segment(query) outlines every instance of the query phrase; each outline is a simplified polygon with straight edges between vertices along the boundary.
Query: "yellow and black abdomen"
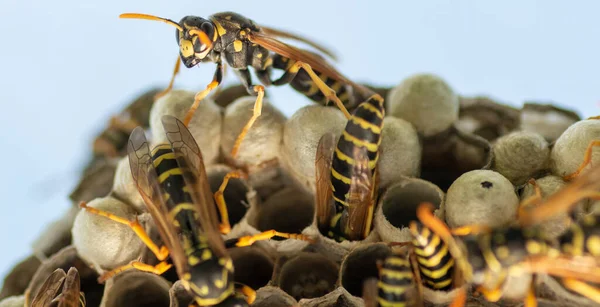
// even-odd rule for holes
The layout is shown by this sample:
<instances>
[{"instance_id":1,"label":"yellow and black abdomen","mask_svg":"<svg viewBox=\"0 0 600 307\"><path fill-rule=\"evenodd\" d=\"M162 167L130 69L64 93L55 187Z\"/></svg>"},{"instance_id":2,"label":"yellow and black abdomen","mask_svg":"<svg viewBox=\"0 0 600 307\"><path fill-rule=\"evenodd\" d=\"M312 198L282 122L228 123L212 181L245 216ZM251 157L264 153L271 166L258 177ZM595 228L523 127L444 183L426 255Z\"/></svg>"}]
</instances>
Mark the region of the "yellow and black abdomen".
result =
<instances>
[{"instance_id":1,"label":"yellow and black abdomen","mask_svg":"<svg viewBox=\"0 0 600 307\"><path fill-rule=\"evenodd\" d=\"M396 307L407 306L413 306L415 299L415 290L414 277L408 257L397 255L392 255L385 259L379 271L378 292L377 300L380 306L392 306Z\"/></svg>"},{"instance_id":2,"label":"yellow and black abdomen","mask_svg":"<svg viewBox=\"0 0 600 307\"><path fill-rule=\"evenodd\" d=\"M326 98L309 76L302 68L289 83L291 87L313 101L323 105L327 102ZM344 83L340 80L336 80L325 75L314 69L315 72L324 83L336 92L336 96L340 99L343 105L349 110L353 110L356 106L357 103L353 94L350 86ZM271 64L273 68L286 71L296 62L279 54L272 54L272 60Z\"/></svg>"},{"instance_id":3,"label":"yellow and black abdomen","mask_svg":"<svg viewBox=\"0 0 600 307\"><path fill-rule=\"evenodd\" d=\"M418 268L424 283L428 287L435 290L449 290L452 286L454 267L454 259L450 253L448 247L440 237L420 223L412 223L410 229L413 238L412 243L415 249L415 253L417 258Z\"/></svg>"},{"instance_id":4,"label":"yellow and black abdomen","mask_svg":"<svg viewBox=\"0 0 600 307\"><path fill-rule=\"evenodd\" d=\"M577 223L573 223L565 233L559 237L560 247L562 252L568 255L575 256L590 255L596 257L600 257L600 215L596 214L591 214L584 217Z\"/></svg>"},{"instance_id":5,"label":"yellow and black abdomen","mask_svg":"<svg viewBox=\"0 0 600 307\"><path fill-rule=\"evenodd\" d=\"M347 206L346 201L346 197L350 187L352 173L351 174L354 163L353 153L355 147L362 147L366 148L369 161L369 168L373 175L379 156L379 146L381 142L381 132L383 125L384 110L383 107L383 100L379 95L375 95L359 105L353 113L340 137L332 159L331 179L331 183L334 200L336 204L336 209L338 212Z\"/></svg>"}]
</instances>

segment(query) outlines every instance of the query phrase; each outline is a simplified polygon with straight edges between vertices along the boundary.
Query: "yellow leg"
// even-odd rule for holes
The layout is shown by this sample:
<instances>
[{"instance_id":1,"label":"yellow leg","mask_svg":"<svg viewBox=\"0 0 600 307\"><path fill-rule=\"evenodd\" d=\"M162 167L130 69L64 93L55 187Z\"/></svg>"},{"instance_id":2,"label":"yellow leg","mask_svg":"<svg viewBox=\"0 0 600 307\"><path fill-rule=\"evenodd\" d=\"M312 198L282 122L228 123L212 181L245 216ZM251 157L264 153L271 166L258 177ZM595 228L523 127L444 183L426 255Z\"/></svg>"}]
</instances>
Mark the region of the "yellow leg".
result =
<instances>
[{"instance_id":1,"label":"yellow leg","mask_svg":"<svg viewBox=\"0 0 600 307\"><path fill-rule=\"evenodd\" d=\"M484 225L467 225L459 227L451 229L452 234L456 236L461 236L474 235L482 233L486 233L490 231L490 228Z\"/></svg>"},{"instance_id":2,"label":"yellow leg","mask_svg":"<svg viewBox=\"0 0 600 307\"><path fill-rule=\"evenodd\" d=\"M201 101L214 89L219 86L219 82L215 80L214 80L210 83L209 83L205 89L197 93L195 96L194 102L189 111L187 112L183 122L186 127L190 125L189 124L195 112L199 105L200 101Z\"/></svg>"},{"instance_id":3,"label":"yellow leg","mask_svg":"<svg viewBox=\"0 0 600 307\"><path fill-rule=\"evenodd\" d=\"M150 265L137 261L133 261L128 264L119 267L103 274L98 278L98 283L103 283L107 280L119 274L126 270L132 269L136 269L141 271L148 272L160 275L167 271L172 265L164 261L160 262L155 266Z\"/></svg>"},{"instance_id":4,"label":"yellow leg","mask_svg":"<svg viewBox=\"0 0 600 307\"><path fill-rule=\"evenodd\" d=\"M584 282L571 278L566 278L561 281L565 287L583 296L584 296L597 303L600 303L600 289L599 289Z\"/></svg>"},{"instance_id":5,"label":"yellow leg","mask_svg":"<svg viewBox=\"0 0 600 307\"><path fill-rule=\"evenodd\" d=\"M299 61L296 61L295 65L304 69L308 74L313 81L328 100L333 100L336 105L344 114L348 120L351 116L347 110L340 99L337 97L336 92L332 89L321 79L319 77L312 69L310 65Z\"/></svg>"},{"instance_id":6,"label":"yellow leg","mask_svg":"<svg viewBox=\"0 0 600 307\"><path fill-rule=\"evenodd\" d=\"M600 146L600 140L595 140L590 143L587 148L582 162L579 167L576 171L570 174L563 177L564 180L567 181L571 180L578 176L583 170L591 161L593 151L593 147Z\"/></svg>"},{"instance_id":7,"label":"yellow leg","mask_svg":"<svg viewBox=\"0 0 600 307\"><path fill-rule=\"evenodd\" d=\"M258 95L254 104L253 112L252 116L243 128L237 138L231 151L231 156L234 160L237 155L242 142L248 132L256 120L261 114L263 102L264 94L264 87L260 85L254 86L254 91L258 93Z\"/></svg>"},{"instance_id":8,"label":"yellow leg","mask_svg":"<svg viewBox=\"0 0 600 307\"><path fill-rule=\"evenodd\" d=\"M534 276L531 283L526 297L524 301L524 307L537 307L537 300L535 294L535 274Z\"/></svg>"},{"instance_id":9,"label":"yellow leg","mask_svg":"<svg viewBox=\"0 0 600 307\"><path fill-rule=\"evenodd\" d=\"M465 306L467 298L466 288L460 288L457 292L449 307L461 307Z\"/></svg>"},{"instance_id":10,"label":"yellow leg","mask_svg":"<svg viewBox=\"0 0 600 307\"><path fill-rule=\"evenodd\" d=\"M237 243L234 245L240 247L249 246L258 241L267 240L276 237L301 240L307 241L313 243L313 239L305 235L301 234L294 234L279 232L275 230L269 230L259 234L247 236L242 236L244 237L237 238Z\"/></svg>"},{"instance_id":11,"label":"yellow leg","mask_svg":"<svg viewBox=\"0 0 600 307\"><path fill-rule=\"evenodd\" d=\"M501 298L502 294L502 290L500 285L494 289L490 289L492 290L482 287L478 287L477 290L478 291L484 296L487 301L492 302L496 302Z\"/></svg>"},{"instance_id":12,"label":"yellow leg","mask_svg":"<svg viewBox=\"0 0 600 307\"><path fill-rule=\"evenodd\" d=\"M169 256L169 251L166 246L158 247L150 238L141 225L137 220L133 221L120 217L108 212L97 209L92 207L88 207L85 202L81 202L79 206L87 211L92 214L103 216L112 220L119 223L129 226L138 236L147 247L152 251L159 261L165 260Z\"/></svg>"},{"instance_id":13,"label":"yellow leg","mask_svg":"<svg viewBox=\"0 0 600 307\"><path fill-rule=\"evenodd\" d=\"M173 72L170 82L167 88L161 92L155 95L154 98L156 100L162 97L168 93L172 90L175 78L178 73L179 73L181 61L178 55L177 59Z\"/></svg>"},{"instance_id":14,"label":"yellow leg","mask_svg":"<svg viewBox=\"0 0 600 307\"><path fill-rule=\"evenodd\" d=\"M228 183L231 178L236 178L245 177L245 174L240 171L233 171L226 174L220 186L218 191L215 192L213 196L217 205L219 212L221 216L221 224L219 225L219 229L222 234L227 234L231 231L231 227L228 215L228 211L224 197L224 192Z\"/></svg>"},{"instance_id":15,"label":"yellow leg","mask_svg":"<svg viewBox=\"0 0 600 307\"><path fill-rule=\"evenodd\" d=\"M249 305L250 305L255 301L256 297L256 291L250 287L246 285L237 282L235 283L236 289L236 290L246 296L246 300Z\"/></svg>"},{"instance_id":16,"label":"yellow leg","mask_svg":"<svg viewBox=\"0 0 600 307\"><path fill-rule=\"evenodd\" d=\"M528 184L532 185L534 189L534 195L531 196L522 201L519 205L518 212L518 216L521 217L526 213L527 208L533 205L542 201L543 196L540 188L537 184L535 180L533 178L528 181Z\"/></svg>"}]
</instances>

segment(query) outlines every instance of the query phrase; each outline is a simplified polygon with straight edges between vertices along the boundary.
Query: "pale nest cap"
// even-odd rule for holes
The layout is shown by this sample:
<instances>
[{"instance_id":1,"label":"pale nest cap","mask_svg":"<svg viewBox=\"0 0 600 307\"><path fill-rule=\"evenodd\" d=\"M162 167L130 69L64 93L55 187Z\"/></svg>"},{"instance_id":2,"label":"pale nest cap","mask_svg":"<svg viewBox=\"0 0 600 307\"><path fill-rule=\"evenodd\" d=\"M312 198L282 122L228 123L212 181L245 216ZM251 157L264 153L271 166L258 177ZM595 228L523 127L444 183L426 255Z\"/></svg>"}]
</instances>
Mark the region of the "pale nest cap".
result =
<instances>
[{"instance_id":1,"label":"pale nest cap","mask_svg":"<svg viewBox=\"0 0 600 307\"><path fill-rule=\"evenodd\" d=\"M439 77L432 74L416 74L406 79L390 91L387 98L387 102L389 113L392 116L404 119L412 123L420 133L427 137L433 136L448 129L458 118L459 110L459 102L458 97L447 83Z\"/></svg>"},{"instance_id":2,"label":"pale nest cap","mask_svg":"<svg viewBox=\"0 0 600 307\"><path fill-rule=\"evenodd\" d=\"M446 196L445 206L446 210L446 221L450 227L457 227L476 224L485 225L493 228L507 225L516 219L519 200L510 181L500 174L494 171L486 170L474 170L464 174L454 181L448 190Z\"/></svg>"},{"instance_id":3,"label":"pale nest cap","mask_svg":"<svg viewBox=\"0 0 600 307\"><path fill-rule=\"evenodd\" d=\"M593 141L600 140L600 120L594 119L590 119L580 121L570 126L556 141L551 152L551 165L553 174L560 176L565 176L575 172L583 161L585 153L589 145ZM585 169L589 169L592 165L600 162L600 151L596 146L593 150L591 159L592 163L587 165Z\"/></svg>"},{"instance_id":4,"label":"pale nest cap","mask_svg":"<svg viewBox=\"0 0 600 307\"><path fill-rule=\"evenodd\" d=\"M508 179L516 186L523 184L535 174L547 167L550 152L549 145L545 138L539 134L532 132L514 132L498 139L492 148L494 157L494 160L492 169L500 173Z\"/></svg>"},{"instance_id":5,"label":"pale nest cap","mask_svg":"<svg viewBox=\"0 0 600 307\"><path fill-rule=\"evenodd\" d=\"M420 175L421 157L422 149L417 131L412 124L402 119L393 117L385 117L383 126L378 165L378 170L380 177L380 188L384 188L398 180L403 176L416 177Z\"/></svg>"}]
</instances>

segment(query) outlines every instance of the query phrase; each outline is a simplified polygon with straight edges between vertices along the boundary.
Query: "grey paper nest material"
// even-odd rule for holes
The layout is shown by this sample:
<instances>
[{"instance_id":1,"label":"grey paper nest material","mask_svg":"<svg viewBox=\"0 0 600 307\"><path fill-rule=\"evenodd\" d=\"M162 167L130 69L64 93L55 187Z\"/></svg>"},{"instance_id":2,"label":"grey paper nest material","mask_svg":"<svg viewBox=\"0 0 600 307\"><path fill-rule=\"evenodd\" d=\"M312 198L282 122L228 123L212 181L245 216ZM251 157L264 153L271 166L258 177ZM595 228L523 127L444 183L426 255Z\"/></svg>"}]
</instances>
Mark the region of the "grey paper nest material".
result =
<instances>
[{"instance_id":1,"label":"grey paper nest material","mask_svg":"<svg viewBox=\"0 0 600 307\"><path fill-rule=\"evenodd\" d=\"M229 87L202 101L188 128L201 149L211 190L217 192L227 173L240 172L248 176L230 180L223 194L232 228L223 238L230 239L272 231L304 235L313 241L272 239L255 243L252 247L231 247L227 251L233 262L235 281L257 290L254 306L274 307L307 306L363 306L363 281L380 276L377 262L392 254L391 242L412 244L413 235L406 226L417 219L416 209L424 201L435 206L434 215L452 227L475 224L497 227L516 224L519 202L535 193L528 181L534 177L544 199L569 183L561 177L578 169L590 143L600 139L600 119L580 120L576 114L551 106L527 104L520 110L483 97L461 98L442 78L429 74L418 74L408 78L392 89L380 89L386 99L387 115L384 119L377 171L378 181L372 215L372 229L364 240L337 242L331 239L326 226L317 227L315 193L315 159L319 139L328 132L339 138L348 121L340 110L330 106L310 105L300 109L289 118L282 115L278 102L265 99L261 115L247 134L235 158L230 155L238 134L251 116L256 96L250 97L243 86ZM156 306L187 307L194 299L173 268L161 275L133 270L118 274L102 285L97 282L98 275L135 260L154 265L159 262L130 227L76 208L79 201L87 201L89 207L101 209L132 221L137 219L158 246L164 244L132 177L124 141L114 148L117 155L95 155L71 197L74 206L65 216L44 230L34 245L34 255L23 260L6 278L0 297L0 306L21 306L32 299L49 276L58 268L67 272L72 266L78 270L88 306ZM152 146L167 140L160 117L168 113L182 120L193 101L195 92L175 90L154 102L134 103L118 115L131 118L150 131L148 139ZM464 286L468 293L466 306L521 306L532 276L514 274L502 285L503 295L499 302L489 302L469 285ZM583 306L590 301L566 290L552 279L542 276L537 280L536 289L540 306ZM424 285L423 300L426 306L443 306L450 303L461 288L437 292ZM556 238L572 223L571 214L565 213L538 225L549 238ZM598 210L600 201L583 200L576 207L576 217ZM378 129L375 124L357 119L355 125L361 129ZM360 173L346 182L359 185L366 182ZM244 301L241 296L227 298L227 304ZM347 194L345 203L350 203L357 194ZM597 151L591 154L592 164L597 164ZM127 131L112 131L123 136ZM357 139L352 143L359 144L365 140ZM463 285L457 277L454 284Z\"/></svg>"}]
</instances>

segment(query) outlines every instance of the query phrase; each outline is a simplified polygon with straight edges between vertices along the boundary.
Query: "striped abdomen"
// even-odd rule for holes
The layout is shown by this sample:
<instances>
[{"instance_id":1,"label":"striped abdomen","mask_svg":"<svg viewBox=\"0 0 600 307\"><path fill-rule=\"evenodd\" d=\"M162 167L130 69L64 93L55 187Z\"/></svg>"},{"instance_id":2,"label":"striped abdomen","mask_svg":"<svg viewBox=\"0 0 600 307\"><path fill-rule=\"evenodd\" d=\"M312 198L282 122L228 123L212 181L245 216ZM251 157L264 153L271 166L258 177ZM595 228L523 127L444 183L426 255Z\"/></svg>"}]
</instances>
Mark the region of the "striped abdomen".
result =
<instances>
[{"instance_id":1,"label":"striped abdomen","mask_svg":"<svg viewBox=\"0 0 600 307\"><path fill-rule=\"evenodd\" d=\"M448 245L443 242L439 236L418 222L411 225L410 230L413 237L412 244L414 245L419 269L424 284L428 287L435 290L449 290L452 286L454 267L454 259L449 252Z\"/></svg>"},{"instance_id":2,"label":"striped abdomen","mask_svg":"<svg viewBox=\"0 0 600 307\"><path fill-rule=\"evenodd\" d=\"M600 216L597 214L589 214L581 219L578 223L573 223L567 231L559 237L561 251L569 255L575 256L590 255L596 257L600 257Z\"/></svg>"},{"instance_id":3,"label":"striped abdomen","mask_svg":"<svg viewBox=\"0 0 600 307\"><path fill-rule=\"evenodd\" d=\"M182 239L186 241L184 247L187 253L192 251L187 249L190 247L198 247L203 245L199 236L199 227L197 217L197 210L187 189L183 174L186 166L180 167L170 146L170 145L157 145L153 150L152 155L153 164L157 173L158 179L163 192L163 198L169 211L169 215L168 220L173 222L182 235Z\"/></svg>"},{"instance_id":4,"label":"striped abdomen","mask_svg":"<svg viewBox=\"0 0 600 307\"><path fill-rule=\"evenodd\" d=\"M381 133L383 126L384 109L383 100L380 96L375 95L359 105L353 112L339 140L332 159L331 176L330 175L332 190L337 212L339 212L347 206L346 199L350 187L351 179L351 173L354 163L353 152L355 147L366 147L369 161L368 166L373 175L379 156L379 148L381 141Z\"/></svg>"},{"instance_id":5,"label":"striped abdomen","mask_svg":"<svg viewBox=\"0 0 600 307\"><path fill-rule=\"evenodd\" d=\"M326 97L323 94L305 71L300 69L294 79L289 82L291 87L313 101L324 105L327 101ZM325 83L336 92L337 97L340 99L345 107L350 110L354 109L356 103L349 86L338 80L330 78L315 70L315 72L320 78ZM272 54L272 67L276 69L284 70L288 69L296 62L278 54Z\"/></svg>"},{"instance_id":6,"label":"striped abdomen","mask_svg":"<svg viewBox=\"0 0 600 307\"><path fill-rule=\"evenodd\" d=\"M393 255L386 258L379 272L378 291L377 301L381 307L394 306L394 307L413 306L415 291L414 278L408 257L397 255Z\"/></svg>"}]
</instances>

